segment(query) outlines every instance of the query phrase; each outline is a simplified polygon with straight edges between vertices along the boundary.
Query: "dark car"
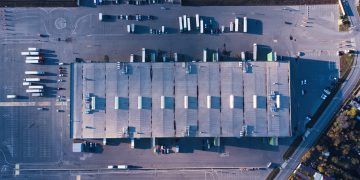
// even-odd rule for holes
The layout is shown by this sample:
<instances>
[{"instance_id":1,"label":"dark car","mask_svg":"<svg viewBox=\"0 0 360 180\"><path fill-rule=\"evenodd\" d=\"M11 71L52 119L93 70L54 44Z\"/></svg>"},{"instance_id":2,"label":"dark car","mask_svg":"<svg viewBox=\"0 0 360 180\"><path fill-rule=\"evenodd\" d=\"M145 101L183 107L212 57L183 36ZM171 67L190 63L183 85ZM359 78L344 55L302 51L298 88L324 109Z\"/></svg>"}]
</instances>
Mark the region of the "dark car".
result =
<instances>
[{"instance_id":1,"label":"dark car","mask_svg":"<svg viewBox=\"0 0 360 180\"><path fill-rule=\"evenodd\" d=\"M65 88L60 87L58 88L56 89L58 90L65 90Z\"/></svg>"}]
</instances>

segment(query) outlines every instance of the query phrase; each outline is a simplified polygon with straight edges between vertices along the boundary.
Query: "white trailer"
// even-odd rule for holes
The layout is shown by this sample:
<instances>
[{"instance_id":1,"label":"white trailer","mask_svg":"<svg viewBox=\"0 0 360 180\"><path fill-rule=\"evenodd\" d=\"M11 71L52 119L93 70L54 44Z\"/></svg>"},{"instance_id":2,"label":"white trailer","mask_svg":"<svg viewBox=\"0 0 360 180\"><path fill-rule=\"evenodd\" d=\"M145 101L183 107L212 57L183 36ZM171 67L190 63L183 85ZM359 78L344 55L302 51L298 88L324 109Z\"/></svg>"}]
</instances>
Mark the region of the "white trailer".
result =
<instances>
[{"instance_id":1,"label":"white trailer","mask_svg":"<svg viewBox=\"0 0 360 180\"><path fill-rule=\"evenodd\" d=\"M255 42L253 45L253 60L256 61L257 61L257 45Z\"/></svg>"},{"instance_id":2,"label":"white trailer","mask_svg":"<svg viewBox=\"0 0 360 180\"><path fill-rule=\"evenodd\" d=\"M235 32L238 32L239 30L239 20L236 16L235 21Z\"/></svg>"},{"instance_id":3,"label":"white trailer","mask_svg":"<svg viewBox=\"0 0 360 180\"><path fill-rule=\"evenodd\" d=\"M184 30L188 29L187 28L187 16L185 15L183 15L183 22Z\"/></svg>"},{"instance_id":4,"label":"white trailer","mask_svg":"<svg viewBox=\"0 0 360 180\"><path fill-rule=\"evenodd\" d=\"M17 98L17 95L7 95L7 99L13 99Z\"/></svg>"},{"instance_id":5,"label":"white trailer","mask_svg":"<svg viewBox=\"0 0 360 180\"><path fill-rule=\"evenodd\" d=\"M26 93L39 93L43 92L43 89L26 89Z\"/></svg>"},{"instance_id":6,"label":"white trailer","mask_svg":"<svg viewBox=\"0 0 360 180\"><path fill-rule=\"evenodd\" d=\"M144 48L142 48L142 62L146 62L146 49Z\"/></svg>"},{"instance_id":7,"label":"white trailer","mask_svg":"<svg viewBox=\"0 0 360 180\"><path fill-rule=\"evenodd\" d=\"M40 54L41 53L37 52L33 51L35 52L29 52L29 55L35 56L39 56Z\"/></svg>"},{"instance_id":8,"label":"white trailer","mask_svg":"<svg viewBox=\"0 0 360 180\"><path fill-rule=\"evenodd\" d=\"M38 64L42 62L39 60L25 60L25 63L28 64Z\"/></svg>"},{"instance_id":9,"label":"white trailer","mask_svg":"<svg viewBox=\"0 0 360 180\"><path fill-rule=\"evenodd\" d=\"M103 19L103 14L101 13L99 13L99 21L102 21Z\"/></svg>"},{"instance_id":10,"label":"white trailer","mask_svg":"<svg viewBox=\"0 0 360 180\"><path fill-rule=\"evenodd\" d=\"M179 27L181 33L183 30L183 21L181 15L179 18Z\"/></svg>"},{"instance_id":11,"label":"white trailer","mask_svg":"<svg viewBox=\"0 0 360 180\"><path fill-rule=\"evenodd\" d=\"M200 21L200 33L202 33L203 35L204 31L204 23L202 19Z\"/></svg>"},{"instance_id":12,"label":"white trailer","mask_svg":"<svg viewBox=\"0 0 360 180\"><path fill-rule=\"evenodd\" d=\"M25 75L44 75L45 73L46 72L40 71L25 71Z\"/></svg>"},{"instance_id":13,"label":"white trailer","mask_svg":"<svg viewBox=\"0 0 360 180\"><path fill-rule=\"evenodd\" d=\"M23 86L27 86L31 85L31 82L23 82Z\"/></svg>"},{"instance_id":14,"label":"white trailer","mask_svg":"<svg viewBox=\"0 0 360 180\"><path fill-rule=\"evenodd\" d=\"M175 52L174 55L174 61L177 62L178 62L178 53Z\"/></svg>"},{"instance_id":15,"label":"white trailer","mask_svg":"<svg viewBox=\"0 0 360 180\"><path fill-rule=\"evenodd\" d=\"M243 20L243 32L246 33L247 31L247 17L244 17Z\"/></svg>"},{"instance_id":16,"label":"white trailer","mask_svg":"<svg viewBox=\"0 0 360 180\"><path fill-rule=\"evenodd\" d=\"M44 89L44 86L40 85L35 85L37 86L30 86L27 88L32 89Z\"/></svg>"},{"instance_id":17,"label":"white trailer","mask_svg":"<svg viewBox=\"0 0 360 180\"><path fill-rule=\"evenodd\" d=\"M130 62L134 62L134 54L130 54Z\"/></svg>"},{"instance_id":18,"label":"white trailer","mask_svg":"<svg viewBox=\"0 0 360 180\"><path fill-rule=\"evenodd\" d=\"M43 96L43 93L32 93L32 96L35 97L39 97Z\"/></svg>"},{"instance_id":19,"label":"white trailer","mask_svg":"<svg viewBox=\"0 0 360 180\"><path fill-rule=\"evenodd\" d=\"M196 14L196 28L199 29L200 27L200 19L199 14Z\"/></svg>"},{"instance_id":20,"label":"white trailer","mask_svg":"<svg viewBox=\"0 0 360 180\"><path fill-rule=\"evenodd\" d=\"M241 60L244 61L245 61L245 52L241 52Z\"/></svg>"},{"instance_id":21,"label":"white trailer","mask_svg":"<svg viewBox=\"0 0 360 180\"><path fill-rule=\"evenodd\" d=\"M190 18L189 16L187 19L187 25L188 31L191 31Z\"/></svg>"},{"instance_id":22,"label":"white trailer","mask_svg":"<svg viewBox=\"0 0 360 180\"><path fill-rule=\"evenodd\" d=\"M38 82L42 80L39 78L25 78L24 81L27 82Z\"/></svg>"},{"instance_id":23,"label":"white trailer","mask_svg":"<svg viewBox=\"0 0 360 180\"><path fill-rule=\"evenodd\" d=\"M131 32L134 33L135 31L135 24L131 24Z\"/></svg>"},{"instance_id":24,"label":"white trailer","mask_svg":"<svg viewBox=\"0 0 360 180\"><path fill-rule=\"evenodd\" d=\"M233 32L234 30L234 23L232 22L230 22L230 32Z\"/></svg>"},{"instance_id":25,"label":"white trailer","mask_svg":"<svg viewBox=\"0 0 360 180\"><path fill-rule=\"evenodd\" d=\"M203 52L203 62L207 62L207 49L204 49Z\"/></svg>"},{"instance_id":26,"label":"white trailer","mask_svg":"<svg viewBox=\"0 0 360 180\"><path fill-rule=\"evenodd\" d=\"M129 25L127 25L127 32L130 33L131 33L131 26Z\"/></svg>"},{"instance_id":27,"label":"white trailer","mask_svg":"<svg viewBox=\"0 0 360 180\"><path fill-rule=\"evenodd\" d=\"M39 60L43 58L40 56L26 56L26 60Z\"/></svg>"},{"instance_id":28,"label":"white trailer","mask_svg":"<svg viewBox=\"0 0 360 180\"><path fill-rule=\"evenodd\" d=\"M161 28L163 35L165 32L165 26L162 26Z\"/></svg>"},{"instance_id":29,"label":"white trailer","mask_svg":"<svg viewBox=\"0 0 360 180\"><path fill-rule=\"evenodd\" d=\"M39 48L36 48L30 47L29 46L28 51L39 51Z\"/></svg>"},{"instance_id":30,"label":"white trailer","mask_svg":"<svg viewBox=\"0 0 360 180\"><path fill-rule=\"evenodd\" d=\"M21 52L21 55L26 56L26 55L30 55L30 52Z\"/></svg>"}]
</instances>

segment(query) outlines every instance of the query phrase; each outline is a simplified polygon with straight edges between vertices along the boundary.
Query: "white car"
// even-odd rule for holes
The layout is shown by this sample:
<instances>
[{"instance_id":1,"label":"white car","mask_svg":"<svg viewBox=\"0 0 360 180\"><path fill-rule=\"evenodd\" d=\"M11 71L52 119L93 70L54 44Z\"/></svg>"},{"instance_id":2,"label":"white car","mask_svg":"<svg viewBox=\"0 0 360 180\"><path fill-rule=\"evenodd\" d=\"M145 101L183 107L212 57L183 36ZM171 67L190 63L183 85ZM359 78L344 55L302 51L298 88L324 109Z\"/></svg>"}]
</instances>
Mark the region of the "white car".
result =
<instances>
[{"instance_id":1,"label":"white car","mask_svg":"<svg viewBox=\"0 0 360 180\"><path fill-rule=\"evenodd\" d=\"M304 95L305 95L305 90L302 89L301 94Z\"/></svg>"},{"instance_id":2,"label":"white car","mask_svg":"<svg viewBox=\"0 0 360 180\"><path fill-rule=\"evenodd\" d=\"M321 95L321 99L325 100L327 97L327 95L323 94Z\"/></svg>"},{"instance_id":3,"label":"white car","mask_svg":"<svg viewBox=\"0 0 360 180\"><path fill-rule=\"evenodd\" d=\"M332 94L331 93L330 90L326 89L323 90L325 94L326 93L328 95Z\"/></svg>"},{"instance_id":4,"label":"white car","mask_svg":"<svg viewBox=\"0 0 360 180\"><path fill-rule=\"evenodd\" d=\"M59 62L58 65L64 65L64 63L63 62Z\"/></svg>"}]
</instances>

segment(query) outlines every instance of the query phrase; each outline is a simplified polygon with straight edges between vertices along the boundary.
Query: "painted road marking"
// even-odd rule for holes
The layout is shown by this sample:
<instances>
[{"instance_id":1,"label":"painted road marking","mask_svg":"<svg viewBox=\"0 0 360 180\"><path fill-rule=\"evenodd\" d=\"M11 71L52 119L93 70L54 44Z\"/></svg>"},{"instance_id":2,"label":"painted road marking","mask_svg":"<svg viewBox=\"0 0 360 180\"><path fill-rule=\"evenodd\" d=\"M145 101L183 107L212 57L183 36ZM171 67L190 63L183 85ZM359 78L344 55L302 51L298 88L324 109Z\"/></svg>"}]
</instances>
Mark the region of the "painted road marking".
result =
<instances>
[{"instance_id":1,"label":"painted road marking","mask_svg":"<svg viewBox=\"0 0 360 180\"><path fill-rule=\"evenodd\" d=\"M54 103L48 102L0 102L0 107L4 107L19 106L50 106ZM67 106L67 102L57 102L53 105L58 106Z\"/></svg>"}]
</instances>

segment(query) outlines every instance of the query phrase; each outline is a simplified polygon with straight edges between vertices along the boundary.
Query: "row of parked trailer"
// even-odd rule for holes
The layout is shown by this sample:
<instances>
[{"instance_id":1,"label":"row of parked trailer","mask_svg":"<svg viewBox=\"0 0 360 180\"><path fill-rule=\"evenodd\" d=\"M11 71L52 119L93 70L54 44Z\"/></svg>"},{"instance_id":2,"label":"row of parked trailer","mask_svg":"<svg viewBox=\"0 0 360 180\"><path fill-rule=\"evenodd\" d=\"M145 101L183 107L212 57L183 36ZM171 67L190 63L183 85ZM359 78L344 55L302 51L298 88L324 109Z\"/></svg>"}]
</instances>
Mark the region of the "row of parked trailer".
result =
<instances>
[{"instance_id":1,"label":"row of parked trailer","mask_svg":"<svg viewBox=\"0 0 360 180\"><path fill-rule=\"evenodd\" d=\"M191 17L186 15L184 15L178 17L179 23L179 28L180 32L183 32L195 30L195 29L192 28ZM199 30L201 34L205 33L208 27L210 28L211 33L213 33L212 22L212 20L208 20L210 21L209 24L206 24L199 14L196 14L195 16L196 26L196 30ZM236 17L235 16L235 21L230 23L229 31L232 32L239 32L240 23L240 18ZM248 27L247 17L243 17L243 32L246 33L247 33L248 29L247 27ZM224 33L225 31L225 26L221 26L221 32Z\"/></svg>"},{"instance_id":2,"label":"row of parked trailer","mask_svg":"<svg viewBox=\"0 0 360 180\"><path fill-rule=\"evenodd\" d=\"M44 86L43 85L35 84L33 83L37 83L41 82L41 79L37 77L27 77L25 78L24 79L23 86L28 86L28 89L26 89L26 93L31 93L31 96L35 97L39 97L43 96L44 88ZM21 55L26 56L25 63L30 64L38 64L43 63L43 58L40 53L40 49L36 48L29 47L27 52L21 52ZM38 76L45 75L45 72L43 71L24 71L25 75L34 75Z\"/></svg>"},{"instance_id":3,"label":"row of parked trailer","mask_svg":"<svg viewBox=\"0 0 360 180\"><path fill-rule=\"evenodd\" d=\"M25 56L25 63L30 64L39 64L43 63L43 58L40 53L40 49L36 48L29 47L28 50L29 51L21 52L22 57L23 56Z\"/></svg>"}]
</instances>

